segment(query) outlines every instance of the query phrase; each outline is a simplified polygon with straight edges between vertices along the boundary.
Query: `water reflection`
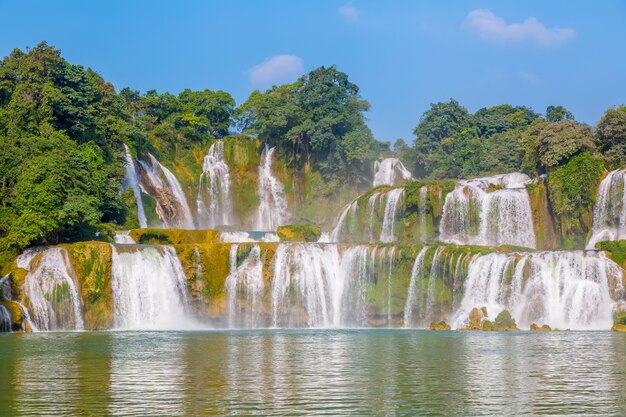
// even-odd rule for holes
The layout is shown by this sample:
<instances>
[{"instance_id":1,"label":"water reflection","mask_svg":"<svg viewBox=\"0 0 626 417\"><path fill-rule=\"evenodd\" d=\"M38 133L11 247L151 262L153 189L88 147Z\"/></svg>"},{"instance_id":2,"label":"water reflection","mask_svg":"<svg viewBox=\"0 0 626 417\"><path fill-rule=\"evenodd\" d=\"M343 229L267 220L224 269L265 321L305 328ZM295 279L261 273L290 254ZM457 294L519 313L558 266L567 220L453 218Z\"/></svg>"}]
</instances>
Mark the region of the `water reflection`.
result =
<instances>
[{"instance_id":1,"label":"water reflection","mask_svg":"<svg viewBox=\"0 0 626 417\"><path fill-rule=\"evenodd\" d=\"M547 414L626 415L626 336L608 332L514 333L421 332L397 330L335 331L323 330L186 332L9 334L0 336L0 415L387 415L496 415Z\"/></svg>"}]
</instances>

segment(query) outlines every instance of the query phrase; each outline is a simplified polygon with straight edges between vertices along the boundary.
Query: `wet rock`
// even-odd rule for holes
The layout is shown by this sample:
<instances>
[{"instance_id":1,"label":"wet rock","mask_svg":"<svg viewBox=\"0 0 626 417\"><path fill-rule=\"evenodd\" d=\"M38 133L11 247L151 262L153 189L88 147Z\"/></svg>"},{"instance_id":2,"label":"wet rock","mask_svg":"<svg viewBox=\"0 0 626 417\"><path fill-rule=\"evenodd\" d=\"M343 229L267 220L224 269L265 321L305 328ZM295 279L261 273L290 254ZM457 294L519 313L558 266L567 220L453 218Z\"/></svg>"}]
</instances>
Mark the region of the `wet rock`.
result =
<instances>
[{"instance_id":1,"label":"wet rock","mask_svg":"<svg viewBox=\"0 0 626 417\"><path fill-rule=\"evenodd\" d=\"M441 321L437 322L432 322L430 325L428 330L435 331L444 331L451 330L451 326L447 323L444 321Z\"/></svg>"},{"instance_id":2,"label":"wet rock","mask_svg":"<svg viewBox=\"0 0 626 417\"><path fill-rule=\"evenodd\" d=\"M536 325L538 324L532 323L530 327L530 331L537 332L548 332L552 331L552 329L549 325L545 324L541 326Z\"/></svg>"}]
</instances>

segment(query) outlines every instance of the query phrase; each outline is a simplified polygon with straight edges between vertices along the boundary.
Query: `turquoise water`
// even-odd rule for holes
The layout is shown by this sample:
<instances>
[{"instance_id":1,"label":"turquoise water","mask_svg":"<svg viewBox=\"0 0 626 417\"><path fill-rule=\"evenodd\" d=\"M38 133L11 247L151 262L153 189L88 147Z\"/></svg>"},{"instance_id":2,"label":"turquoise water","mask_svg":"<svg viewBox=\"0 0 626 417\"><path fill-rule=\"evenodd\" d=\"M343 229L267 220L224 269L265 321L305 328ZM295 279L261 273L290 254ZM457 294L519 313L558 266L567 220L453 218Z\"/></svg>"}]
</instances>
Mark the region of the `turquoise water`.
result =
<instances>
[{"instance_id":1,"label":"turquoise water","mask_svg":"<svg viewBox=\"0 0 626 417\"><path fill-rule=\"evenodd\" d=\"M428 415L513 415L536 414L573 415L626 415L626 335L611 332L495 333L434 332L394 330L260 330L254 331L180 332L109 332L10 334L0 335L0 415Z\"/></svg>"}]
</instances>

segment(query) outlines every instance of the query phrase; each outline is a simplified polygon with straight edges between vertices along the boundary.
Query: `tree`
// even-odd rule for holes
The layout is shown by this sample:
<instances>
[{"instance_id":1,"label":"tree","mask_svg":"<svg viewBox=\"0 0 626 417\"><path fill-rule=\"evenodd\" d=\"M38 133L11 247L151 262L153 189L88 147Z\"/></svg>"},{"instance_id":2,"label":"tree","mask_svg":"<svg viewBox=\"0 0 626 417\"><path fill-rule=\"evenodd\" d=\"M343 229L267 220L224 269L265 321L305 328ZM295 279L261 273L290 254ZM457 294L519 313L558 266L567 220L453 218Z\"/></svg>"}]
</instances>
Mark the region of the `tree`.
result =
<instances>
[{"instance_id":1,"label":"tree","mask_svg":"<svg viewBox=\"0 0 626 417\"><path fill-rule=\"evenodd\" d=\"M546 120L550 122L569 121L574 121L575 119L572 113L562 106L548 106L546 110Z\"/></svg>"},{"instance_id":2,"label":"tree","mask_svg":"<svg viewBox=\"0 0 626 417\"><path fill-rule=\"evenodd\" d=\"M605 154L605 158L609 166L613 168L620 168L626 164L626 106L618 106L620 107L608 109L601 118L596 127L597 136L600 150Z\"/></svg>"},{"instance_id":3,"label":"tree","mask_svg":"<svg viewBox=\"0 0 626 417\"><path fill-rule=\"evenodd\" d=\"M416 154L415 169L416 173L421 176L430 174L438 168L439 160L442 153L444 143L451 143L452 136L470 127L471 117L468 111L453 99L448 102L431 103L431 108L423 114L418 125L414 130L415 137L414 144L414 149Z\"/></svg>"}]
</instances>

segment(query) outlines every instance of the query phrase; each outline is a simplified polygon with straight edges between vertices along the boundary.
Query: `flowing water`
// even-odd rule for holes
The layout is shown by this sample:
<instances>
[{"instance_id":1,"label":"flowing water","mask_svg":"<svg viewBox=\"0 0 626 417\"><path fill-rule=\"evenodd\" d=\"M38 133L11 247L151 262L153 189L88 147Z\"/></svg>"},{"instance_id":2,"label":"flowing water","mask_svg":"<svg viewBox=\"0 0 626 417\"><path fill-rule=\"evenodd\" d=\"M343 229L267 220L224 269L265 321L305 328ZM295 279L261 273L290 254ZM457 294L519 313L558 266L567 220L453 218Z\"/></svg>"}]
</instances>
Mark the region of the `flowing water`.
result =
<instances>
[{"instance_id":1,"label":"flowing water","mask_svg":"<svg viewBox=\"0 0 626 417\"><path fill-rule=\"evenodd\" d=\"M399 159L391 157L393 158L387 158L375 161L375 173L373 181L373 187L384 185L388 185L392 186L403 181L413 179L412 175L405 167Z\"/></svg>"},{"instance_id":2,"label":"flowing water","mask_svg":"<svg viewBox=\"0 0 626 417\"><path fill-rule=\"evenodd\" d=\"M239 249L239 245L235 244L231 246L229 259L230 267L229 274L225 282L225 291L228 309L227 314L227 322L229 328L244 328L267 327L267 323L263 323L263 312L261 308L261 299L264 287L263 268L260 249L258 245L253 245L252 248L241 263L238 262Z\"/></svg>"},{"instance_id":3,"label":"flowing water","mask_svg":"<svg viewBox=\"0 0 626 417\"><path fill-rule=\"evenodd\" d=\"M404 188L397 188L385 193L386 201L380 237L380 242L391 242L395 241L394 229L395 225L397 208L399 200L402 198L404 192Z\"/></svg>"},{"instance_id":4,"label":"flowing water","mask_svg":"<svg viewBox=\"0 0 626 417\"><path fill-rule=\"evenodd\" d=\"M31 416L76 415L340 415L363 416L398 415L482 416L505 415L577 415L626 416L626 338L621 334L606 332L509 333L431 332L404 330L247 330L208 332L98 332L18 334L0 334L0 415Z\"/></svg>"},{"instance_id":5,"label":"flowing water","mask_svg":"<svg viewBox=\"0 0 626 417\"><path fill-rule=\"evenodd\" d=\"M139 227L144 228L148 227L147 220L141 196L141 189L137 175L137 171L134 159L132 157L130 150L126 144L124 144L125 152L125 161L124 165L126 172L126 176L123 184L122 191L126 190L128 187L132 190L136 200L137 208L137 212Z\"/></svg>"},{"instance_id":6,"label":"flowing water","mask_svg":"<svg viewBox=\"0 0 626 417\"><path fill-rule=\"evenodd\" d=\"M531 248L535 248L536 244L529 196L524 185L531 180L524 174L513 173L464 181L460 181L453 192L448 193L445 200L442 217L440 224L440 238L445 241L460 244L469 244L491 246L512 245Z\"/></svg>"},{"instance_id":7,"label":"flowing water","mask_svg":"<svg viewBox=\"0 0 626 417\"><path fill-rule=\"evenodd\" d=\"M230 194L230 170L225 160L224 151L224 145L222 141L217 141L211 145L203 161L203 171L200 177L199 181L197 203L199 224L204 228L213 228L217 226L228 225L232 224L231 211L232 213L232 206Z\"/></svg>"},{"instance_id":8,"label":"flowing water","mask_svg":"<svg viewBox=\"0 0 626 417\"><path fill-rule=\"evenodd\" d=\"M626 169L610 171L607 176L602 180L599 187L594 208L592 234L587 246L588 249L594 249L596 242L607 240L620 240L626 238L626 192L625 188L626 180Z\"/></svg>"},{"instance_id":9,"label":"flowing water","mask_svg":"<svg viewBox=\"0 0 626 417\"><path fill-rule=\"evenodd\" d=\"M83 328L82 309L82 302L74 278L74 272L69 261L67 251L61 247L53 247L37 253L38 258L30 256L34 251L25 257L28 261L28 271L22 288L30 313L30 318L38 330L79 330ZM24 265L25 259L21 258L20 264Z\"/></svg>"},{"instance_id":10,"label":"flowing water","mask_svg":"<svg viewBox=\"0 0 626 417\"><path fill-rule=\"evenodd\" d=\"M151 195L156 201L156 212L166 228L195 229L194 220L192 214L181 185L173 173L159 162L152 154L148 154L150 162L138 161L144 175L141 176L141 182L142 190L147 194Z\"/></svg>"},{"instance_id":11,"label":"flowing water","mask_svg":"<svg viewBox=\"0 0 626 417\"><path fill-rule=\"evenodd\" d=\"M188 314L188 302L186 280L182 267L174 249L166 246L120 246L112 245L112 262L111 285L113 304L114 327L118 329L182 329L189 328L193 323Z\"/></svg>"},{"instance_id":12,"label":"flowing water","mask_svg":"<svg viewBox=\"0 0 626 417\"><path fill-rule=\"evenodd\" d=\"M11 330L11 324L12 322L11 315L9 311L4 305L0 304L0 333L3 332L10 332Z\"/></svg>"},{"instance_id":13,"label":"flowing water","mask_svg":"<svg viewBox=\"0 0 626 417\"><path fill-rule=\"evenodd\" d=\"M266 146L261 157L261 162L259 167L258 192L260 202L257 215L256 225L256 229L262 231L273 231L279 226L285 224L289 217L287 202L282 183L272 174L272 165L275 148Z\"/></svg>"}]
</instances>

